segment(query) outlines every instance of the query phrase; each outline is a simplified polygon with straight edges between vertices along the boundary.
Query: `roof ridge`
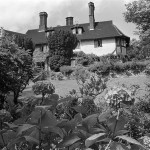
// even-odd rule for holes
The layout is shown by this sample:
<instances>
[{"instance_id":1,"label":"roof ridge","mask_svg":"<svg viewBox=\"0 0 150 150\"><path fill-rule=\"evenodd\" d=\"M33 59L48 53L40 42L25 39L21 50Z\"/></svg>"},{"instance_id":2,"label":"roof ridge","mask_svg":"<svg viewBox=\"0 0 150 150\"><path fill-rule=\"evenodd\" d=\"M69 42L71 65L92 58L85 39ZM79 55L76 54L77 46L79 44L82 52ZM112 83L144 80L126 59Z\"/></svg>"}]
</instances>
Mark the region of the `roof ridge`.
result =
<instances>
[{"instance_id":1,"label":"roof ridge","mask_svg":"<svg viewBox=\"0 0 150 150\"><path fill-rule=\"evenodd\" d=\"M114 24L113 25L118 33L119 34L122 36L123 35L124 35Z\"/></svg>"},{"instance_id":2,"label":"roof ridge","mask_svg":"<svg viewBox=\"0 0 150 150\"><path fill-rule=\"evenodd\" d=\"M19 34L26 35L25 33L16 32L4 29L4 31L9 33L10 32L15 34Z\"/></svg>"}]
</instances>

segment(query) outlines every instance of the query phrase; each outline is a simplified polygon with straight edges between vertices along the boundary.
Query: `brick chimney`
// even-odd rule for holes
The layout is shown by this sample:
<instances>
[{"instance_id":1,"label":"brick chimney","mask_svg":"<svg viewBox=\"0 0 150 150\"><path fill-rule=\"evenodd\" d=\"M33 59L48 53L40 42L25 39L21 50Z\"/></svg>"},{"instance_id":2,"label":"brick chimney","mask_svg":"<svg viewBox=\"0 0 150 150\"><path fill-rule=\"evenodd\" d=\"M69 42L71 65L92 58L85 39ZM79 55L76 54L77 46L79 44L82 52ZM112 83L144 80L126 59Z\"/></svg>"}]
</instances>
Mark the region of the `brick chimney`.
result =
<instances>
[{"instance_id":1,"label":"brick chimney","mask_svg":"<svg viewBox=\"0 0 150 150\"><path fill-rule=\"evenodd\" d=\"M48 14L45 12L40 12L39 14L40 18L39 31L41 31L41 32L46 30L47 28L47 20Z\"/></svg>"},{"instance_id":2,"label":"brick chimney","mask_svg":"<svg viewBox=\"0 0 150 150\"><path fill-rule=\"evenodd\" d=\"M95 11L94 3L92 2L90 2L88 3L89 7L89 24L90 24L89 28L90 30L94 30L95 19L94 16L94 9Z\"/></svg>"},{"instance_id":3,"label":"brick chimney","mask_svg":"<svg viewBox=\"0 0 150 150\"><path fill-rule=\"evenodd\" d=\"M73 25L73 17L66 17L66 26L70 26Z\"/></svg>"}]
</instances>

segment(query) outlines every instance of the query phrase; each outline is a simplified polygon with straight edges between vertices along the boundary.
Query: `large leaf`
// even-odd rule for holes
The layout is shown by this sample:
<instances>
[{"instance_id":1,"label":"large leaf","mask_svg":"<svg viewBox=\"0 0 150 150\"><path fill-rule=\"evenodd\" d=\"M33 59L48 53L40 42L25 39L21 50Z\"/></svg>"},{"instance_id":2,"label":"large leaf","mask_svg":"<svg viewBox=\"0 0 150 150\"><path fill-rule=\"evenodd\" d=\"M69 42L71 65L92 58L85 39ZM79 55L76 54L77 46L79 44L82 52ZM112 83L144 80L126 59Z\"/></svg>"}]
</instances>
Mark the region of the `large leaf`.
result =
<instances>
[{"instance_id":1,"label":"large leaf","mask_svg":"<svg viewBox=\"0 0 150 150\"><path fill-rule=\"evenodd\" d=\"M30 129L35 127L35 125L28 124L24 124L20 126L19 126L17 131L17 135L20 135L24 132Z\"/></svg>"},{"instance_id":2,"label":"large leaf","mask_svg":"<svg viewBox=\"0 0 150 150\"><path fill-rule=\"evenodd\" d=\"M65 120L60 121L62 122L57 123L57 126L61 128L65 129L66 132L68 132L75 129L77 123L76 120L73 119L69 121Z\"/></svg>"},{"instance_id":3,"label":"large leaf","mask_svg":"<svg viewBox=\"0 0 150 150\"><path fill-rule=\"evenodd\" d=\"M34 128L32 132L31 132L29 136L34 138L38 140L39 140L39 129L38 128Z\"/></svg>"},{"instance_id":4,"label":"large leaf","mask_svg":"<svg viewBox=\"0 0 150 150\"><path fill-rule=\"evenodd\" d=\"M58 103L62 103L70 101L74 99L74 98L70 96L66 96L68 97L63 98L58 101Z\"/></svg>"},{"instance_id":5,"label":"large leaf","mask_svg":"<svg viewBox=\"0 0 150 150\"><path fill-rule=\"evenodd\" d=\"M115 136L121 139L125 140L130 143L138 145L143 147L143 145L136 140L132 138L125 135L121 135L123 136Z\"/></svg>"},{"instance_id":6,"label":"large leaf","mask_svg":"<svg viewBox=\"0 0 150 150\"><path fill-rule=\"evenodd\" d=\"M88 147L92 145L97 141L99 137L101 137L105 135L105 133L97 133L99 134L95 134L91 136L85 140L85 146Z\"/></svg>"},{"instance_id":7,"label":"large leaf","mask_svg":"<svg viewBox=\"0 0 150 150\"><path fill-rule=\"evenodd\" d=\"M103 131L103 134L106 130L100 128L94 127L89 129L89 133L93 134L102 133Z\"/></svg>"},{"instance_id":8,"label":"large leaf","mask_svg":"<svg viewBox=\"0 0 150 150\"><path fill-rule=\"evenodd\" d=\"M111 111L109 110L107 110L107 111L99 115L98 118L99 122L103 122L107 120L111 115Z\"/></svg>"},{"instance_id":9,"label":"large leaf","mask_svg":"<svg viewBox=\"0 0 150 150\"><path fill-rule=\"evenodd\" d=\"M13 123L4 122L4 124L6 124L10 129L14 129L18 128L18 125L16 125Z\"/></svg>"},{"instance_id":10,"label":"large leaf","mask_svg":"<svg viewBox=\"0 0 150 150\"><path fill-rule=\"evenodd\" d=\"M82 114L79 113L74 116L74 119L77 123L81 123L82 121Z\"/></svg>"},{"instance_id":11,"label":"large leaf","mask_svg":"<svg viewBox=\"0 0 150 150\"><path fill-rule=\"evenodd\" d=\"M68 147L69 146L80 140L80 138L78 136L73 134L73 135L66 136L61 143L58 144L58 148Z\"/></svg>"},{"instance_id":12,"label":"large leaf","mask_svg":"<svg viewBox=\"0 0 150 150\"><path fill-rule=\"evenodd\" d=\"M59 96L56 94L51 94L51 95L44 99L43 103L41 104L44 105L48 105L52 106L50 107L51 109L49 110L53 110L51 111L55 110L58 103Z\"/></svg>"},{"instance_id":13,"label":"large leaf","mask_svg":"<svg viewBox=\"0 0 150 150\"><path fill-rule=\"evenodd\" d=\"M84 144L80 141L78 141L73 144L69 146L69 150L82 149L84 148Z\"/></svg>"},{"instance_id":14,"label":"large leaf","mask_svg":"<svg viewBox=\"0 0 150 150\"><path fill-rule=\"evenodd\" d=\"M124 135L125 134L129 133L129 131L127 130L120 130L116 132L115 135L116 136Z\"/></svg>"},{"instance_id":15,"label":"large leaf","mask_svg":"<svg viewBox=\"0 0 150 150\"><path fill-rule=\"evenodd\" d=\"M116 119L115 115L114 117L109 118L107 122L107 126L108 126L111 132L114 132L114 128L115 128L115 132L115 133L119 131L120 130L124 130L125 128L124 127L127 122L125 117L123 116L119 117L119 118L118 122ZM116 120L117 122L117 125L116 125ZM116 126L116 129L115 126L115 124Z\"/></svg>"},{"instance_id":16,"label":"large leaf","mask_svg":"<svg viewBox=\"0 0 150 150\"><path fill-rule=\"evenodd\" d=\"M131 150L145 150L147 149L138 145L133 144L132 146L131 144Z\"/></svg>"},{"instance_id":17,"label":"large leaf","mask_svg":"<svg viewBox=\"0 0 150 150\"><path fill-rule=\"evenodd\" d=\"M38 109L36 109L32 112L30 116L30 120L29 121L33 124L38 124L41 117L42 116L44 115L46 111L43 109L41 110L37 108Z\"/></svg>"},{"instance_id":18,"label":"large leaf","mask_svg":"<svg viewBox=\"0 0 150 150\"><path fill-rule=\"evenodd\" d=\"M24 136L25 140L31 143L39 144L39 140L36 139L30 136Z\"/></svg>"},{"instance_id":19,"label":"large leaf","mask_svg":"<svg viewBox=\"0 0 150 150\"><path fill-rule=\"evenodd\" d=\"M16 138L17 135L16 132L15 132L11 130L6 131L8 132L3 133L2 136L1 135L0 136L0 145L3 145L4 144L3 142L4 139L5 144L8 144L9 142ZM3 136L3 137L3 141L2 138L2 137Z\"/></svg>"},{"instance_id":20,"label":"large leaf","mask_svg":"<svg viewBox=\"0 0 150 150\"><path fill-rule=\"evenodd\" d=\"M110 145L110 149L113 150L129 150L129 148L121 143L116 142L112 142Z\"/></svg>"},{"instance_id":21,"label":"large leaf","mask_svg":"<svg viewBox=\"0 0 150 150\"><path fill-rule=\"evenodd\" d=\"M75 111L82 114L86 114L88 110L86 110L88 109L83 106L74 106L76 107L72 107Z\"/></svg>"},{"instance_id":22,"label":"large leaf","mask_svg":"<svg viewBox=\"0 0 150 150\"><path fill-rule=\"evenodd\" d=\"M82 125L88 129L94 126L97 122L98 114L92 114L94 115L89 115L89 116L83 119L82 124Z\"/></svg>"},{"instance_id":23,"label":"large leaf","mask_svg":"<svg viewBox=\"0 0 150 150\"><path fill-rule=\"evenodd\" d=\"M48 110L53 106L51 105L43 105L45 106L41 105L43 106L38 106L34 107L41 110L42 112L44 108L44 110Z\"/></svg>"},{"instance_id":24,"label":"large leaf","mask_svg":"<svg viewBox=\"0 0 150 150\"><path fill-rule=\"evenodd\" d=\"M19 137L17 138L16 138L10 142L7 146L7 148L11 149L11 148L15 146L15 144L20 143L26 140L25 139L24 137Z\"/></svg>"},{"instance_id":25,"label":"large leaf","mask_svg":"<svg viewBox=\"0 0 150 150\"><path fill-rule=\"evenodd\" d=\"M56 118L51 111L46 111L44 115L42 116L41 121L41 126L42 128L52 126L56 126L57 122Z\"/></svg>"},{"instance_id":26,"label":"large leaf","mask_svg":"<svg viewBox=\"0 0 150 150\"><path fill-rule=\"evenodd\" d=\"M64 136L63 132L59 127L55 126L51 126L53 127L47 127L42 129L42 132L46 133L44 134L49 134L49 132L55 133L58 134L62 139Z\"/></svg>"}]
</instances>

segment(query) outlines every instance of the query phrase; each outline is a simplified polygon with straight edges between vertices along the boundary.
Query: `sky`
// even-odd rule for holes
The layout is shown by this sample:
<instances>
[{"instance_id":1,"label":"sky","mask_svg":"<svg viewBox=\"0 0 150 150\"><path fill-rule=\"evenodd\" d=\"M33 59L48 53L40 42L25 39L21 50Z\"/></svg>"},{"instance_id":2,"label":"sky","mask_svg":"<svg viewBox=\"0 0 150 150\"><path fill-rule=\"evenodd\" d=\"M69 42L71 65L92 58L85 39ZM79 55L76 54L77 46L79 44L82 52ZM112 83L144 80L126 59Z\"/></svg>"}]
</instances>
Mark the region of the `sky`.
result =
<instances>
[{"instance_id":1,"label":"sky","mask_svg":"<svg viewBox=\"0 0 150 150\"><path fill-rule=\"evenodd\" d=\"M44 11L48 13L47 24L48 27L53 27L59 25L64 25L66 24L66 20L65 18L70 16L74 17L74 23L88 23L89 21L89 11L88 4L90 1L94 3L95 7L95 20L96 22L112 20L113 22L123 33L131 38L137 38L139 37L133 33L137 30L134 24L130 23L126 23L123 14L126 10L125 5L126 4L133 1L134 0L0 0L0 27L3 27L4 29L16 32L25 33L30 29L35 29L39 28L39 12L43 12Z\"/></svg>"}]
</instances>

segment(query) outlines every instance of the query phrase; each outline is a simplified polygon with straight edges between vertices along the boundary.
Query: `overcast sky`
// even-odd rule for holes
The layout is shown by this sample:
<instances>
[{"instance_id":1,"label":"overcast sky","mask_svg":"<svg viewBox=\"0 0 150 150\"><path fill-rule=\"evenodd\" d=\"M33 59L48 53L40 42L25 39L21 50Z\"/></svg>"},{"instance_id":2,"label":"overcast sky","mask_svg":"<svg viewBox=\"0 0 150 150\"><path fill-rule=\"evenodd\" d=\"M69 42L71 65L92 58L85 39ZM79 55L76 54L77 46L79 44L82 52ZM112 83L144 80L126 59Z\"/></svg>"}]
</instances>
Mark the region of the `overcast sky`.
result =
<instances>
[{"instance_id":1,"label":"overcast sky","mask_svg":"<svg viewBox=\"0 0 150 150\"><path fill-rule=\"evenodd\" d=\"M2 27L5 29L18 32L25 33L29 29L35 29L39 27L39 12L44 11L48 12L48 27L53 26L61 25L65 25L66 23L65 17L71 16L74 17L74 22L77 23L87 23L89 22L89 18L88 3L91 1L89 0L0 0L0 27ZM113 22L123 33L132 38L137 38L137 35L134 35L135 27L135 25L131 23L126 23L123 16L123 12L125 12L126 11L125 6L126 3L133 1L134 0L90 0L94 3L95 7L95 21L104 21L113 20Z\"/></svg>"}]
</instances>

